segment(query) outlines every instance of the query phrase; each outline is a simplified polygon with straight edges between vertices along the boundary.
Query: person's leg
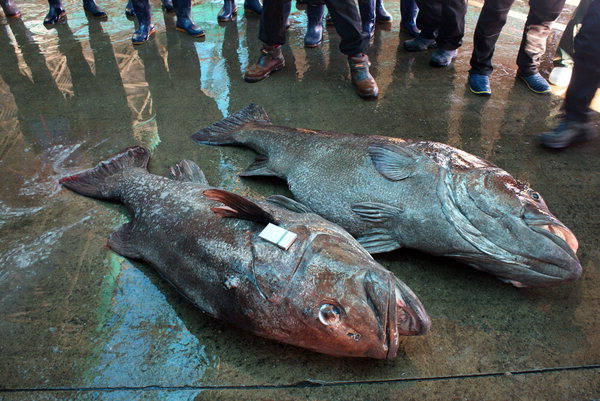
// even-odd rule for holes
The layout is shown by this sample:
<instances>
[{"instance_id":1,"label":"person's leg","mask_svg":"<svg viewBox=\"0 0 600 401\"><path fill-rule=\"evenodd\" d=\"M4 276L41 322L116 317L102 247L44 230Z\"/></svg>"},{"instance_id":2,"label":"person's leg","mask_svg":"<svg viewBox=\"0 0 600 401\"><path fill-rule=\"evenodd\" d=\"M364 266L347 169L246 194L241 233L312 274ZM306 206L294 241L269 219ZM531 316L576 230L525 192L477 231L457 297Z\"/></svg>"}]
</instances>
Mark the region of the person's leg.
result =
<instances>
[{"instance_id":1,"label":"person's leg","mask_svg":"<svg viewBox=\"0 0 600 401\"><path fill-rule=\"evenodd\" d=\"M132 43L135 45L144 44L155 32L155 27L151 20L151 5L149 0L132 0L133 8L138 21L138 29L134 33L132 37Z\"/></svg>"},{"instance_id":2,"label":"person's leg","mask_svg":"<svg viewBox=\"0 0 600 401\"><path fill-rule=\"evenodd\" d=\"M401 30L405 31L415 39L420 33L420 31L417 27L416 21L418 10L415 0L400 0Z\"/></svg>"},{"instance_id":3,"label":"person's leg","mask_svg":"<svg viewBox=\"0 0 600 401\"><path fill-rule=\"evenodd\" d=\"M567 90L564 104L565 118L555 127L553 131L541 134L539 138L542 145L552 148L564 148L575 142L587 141L595 137L598 133L590 123L589 118L591 113L590 105L600 85L600 32L600 0L593 0L589 6L582 23L582 26L574 41L574 61L573 74Z\"/></svg>"},{"instance_id":4,"label":"person's leg","mask_svg":"<svg viewBox=\"0 0 600 401\"><path fill-rule=\"evenodd\" d=\"M305 47L317 47L321 43L323 35L323 28L324 4L320 1L309 1L306 6L307 24L307 28L304 40Z\"/></svg>"},{"instance_id":5,"label":"person's leg","mask_svg":"<svg viewBox=\"0 0 600 401\"><path fill-rule=\"evenodd\" d=\"M465 17L467 10L467 0L443 0L442 17L436 41L437 48L430 60L430 65L438 67L447 67L457 55L457 50L462 44L462 39L464 35L465 25Z\"/></svg>"},{"instance_id":6,"label":"person's leg","mask_svg":"<svg viewBox=\"0 0 600 401\"><path fill-rule=\"evenodd\" d=\"M59 22L66 14L65 9L63 8L61 0L48 0L49 10L43 22L46 25L51 25Z\"/></svg>"},{"instance_id":7,"label":"person's leg","mask_svg":"<svg viewBox=\"0 0 600 401\"><path fill-rule=\"evenodd\" d=\"M191 16L191 0L173 0L173 4L175 8L176 12L177 19L176 28L179 31L185 32L190 35L194 37L201 37L205 35L204 31L192 21Z\"/></svg>"},{"instance_id":8,"label":"person's leg","mask_svg":"<svg viewBox=\"0 0 600 401\"><path fill-rule=\"evenodd\" d=\"M372 99L378 97L378 88L376 83L369 71L369 67L370 63L367 55L363 53L369 43L369 36L362 31L359 14L358 14L354 0L326 0L326 4L336 29L341 38L340 45L340 51L347 56L351 74L351 80L356 89L357 94L364 99Z\"/></svg>"},{"instance_id":9,"label":"person's leg","mask_svg":"<svg viewBox=\"0 0 600 401\"><path fill-rule=\"evenodd\" d=\"M260 56L256 63L248 67L244 77L247 82L257 82L267 78L270 74L279 70L285 66L285 62L281 50L281 45L285 44L286 40L286 24L288 17L288 9L289 1L279 0L264 0L260 21L259 38L263 43Z\"/></svg>"},{"instance_id":10,"label":"person's leg","mask_svg":"<svg viewBox=\"0 0 600 401\"><path fill-rule=\"evenodd\" d=\"M486 0L478 18L474 34L473 50L470 62L471 67L468 80L470 91L477 95L487 96L491 95L491 89L489 81L489 76L493 71L492 59L496 43L502 29L506 22L509 12L514 0Z\"/></svg>"},{"instance_id":11,"label":"person's leg","mask_svg":"<svg viewBox=\"0 0 600 401\"><path fill-rule=\"evenodd\" d=\"M566 0L530 0L530 8L526 22L520 47L517 58L518 74L525 77L538 73L538 69L541 58L545 51L547 39L550 32L551 25L558 17L564 6Z\"/></svg>"}]
</instances>

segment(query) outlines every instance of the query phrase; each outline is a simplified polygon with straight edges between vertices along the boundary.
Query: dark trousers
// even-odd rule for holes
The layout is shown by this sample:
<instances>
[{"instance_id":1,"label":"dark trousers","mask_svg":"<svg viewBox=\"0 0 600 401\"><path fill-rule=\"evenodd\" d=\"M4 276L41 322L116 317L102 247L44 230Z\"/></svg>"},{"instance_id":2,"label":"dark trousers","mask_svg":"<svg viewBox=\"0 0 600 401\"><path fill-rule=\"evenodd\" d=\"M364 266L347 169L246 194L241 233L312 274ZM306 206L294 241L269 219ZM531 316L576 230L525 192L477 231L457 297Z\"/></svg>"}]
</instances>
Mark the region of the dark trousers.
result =
<instances>
[{"instance_id":1,"label":"dark trousers","mask_svg":"<svg viewBox=\"0 0 600 401\"><path fill-rule=\"evenodd\" d=\"M524 30L520 48L517 57L517 63L520 75L527 76L537 73L541 57L545 51L547 38L550 32L551 23L559 16L566 0L529 0L530 7ZM493 69L492 61L495 45L502 29L506 22L508 14L514 0L486 0L480 14L474 33L474 48L471 60L471 72L483 75L490 75Z\"/></svg>"},{"instance_id":2,"label":"dark trousers","mask_svg":"<svg viewBox=\"0 0 600 401\"><path fill-rule=\"evenodd\" d=\"M465 28L465 17L467 10L467 0L416 0L419 11L416 22L418 28L421 29L420 36L426 39L436 39L437 47L446 50L454 50L461 46Z\"/></svg>"},{"instance_id":3,"label":"dark trousers","mask_svg":"<svg viewBox=\"0 0 600 401\"><path fill-rule=\"evenodd\" d=\"M574 40L574 64L572 77L566 93L565 104L566 118L583 122L588 120L591 112L589 107L597 90L600 85L600 0L594 0L589 6L583 19L581 28Z\"/></svg>"},{"instance_id":4,"label":"dark trousers","mask_svg":"<svg viewBox=\"0 0 600 401\"><path fill-rule=\"evenodd\" d=\"M335 27L341 38L340 45L340 51L346 55L351 56L357 55L363 52L367 47L369 43L369 34L362 32L361 20L354 0L324 0L332 19ZM284 12L284 0L263 0L263 10L261 16L259 38L262 42L271 45L283 45L286 41L285 22L287 17Z\"/></svg>"}]
</instances>

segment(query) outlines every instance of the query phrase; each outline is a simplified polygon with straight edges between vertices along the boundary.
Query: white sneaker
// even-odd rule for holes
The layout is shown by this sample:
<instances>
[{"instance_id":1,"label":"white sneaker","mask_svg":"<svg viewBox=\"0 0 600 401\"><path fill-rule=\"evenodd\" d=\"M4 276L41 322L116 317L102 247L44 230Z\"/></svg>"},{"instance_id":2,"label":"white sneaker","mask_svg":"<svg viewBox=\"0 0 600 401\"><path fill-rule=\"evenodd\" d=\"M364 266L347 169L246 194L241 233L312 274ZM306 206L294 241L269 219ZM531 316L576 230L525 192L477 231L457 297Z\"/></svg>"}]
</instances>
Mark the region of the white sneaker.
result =
<instances>
[{"instance_id":1,"label":"white sneaker","mask_svg":"<svg viewBox=\"0 0 600 401\"><path fill-rule=\"evenodd\" d=\"M561 87L567 87L570 81L572 73L572 68L566 67L554 67L551 72L548 81L553 85Z\"/></svg>"}]
</instances>

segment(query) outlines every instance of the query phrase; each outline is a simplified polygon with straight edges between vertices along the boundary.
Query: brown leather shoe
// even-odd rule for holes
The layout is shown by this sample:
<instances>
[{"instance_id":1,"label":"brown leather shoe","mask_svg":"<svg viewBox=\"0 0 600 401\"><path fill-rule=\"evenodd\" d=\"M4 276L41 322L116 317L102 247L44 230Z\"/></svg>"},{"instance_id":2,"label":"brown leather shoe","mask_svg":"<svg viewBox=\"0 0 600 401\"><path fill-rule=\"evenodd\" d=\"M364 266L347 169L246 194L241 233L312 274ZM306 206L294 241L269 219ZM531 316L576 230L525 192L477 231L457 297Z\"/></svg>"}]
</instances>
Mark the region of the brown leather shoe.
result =
<instances>
[{"instance_id":1,"label":"brown leather shoe","mask_svg":"<svg viewBox=\"0 0 600 401\"><path fill-rule=\"evenodd\" d=\"M257 62L249 67L248 68L244 76L245 81L250 82L258 82L268 77L271 73L282 69L285 65L285 61L281 50L281 46L271 46L264 44L261 50L261 54Z\"/></svg>"},{"instance_id":2,"label":"brown leather shoe","mask_svg":"<svg viewBox=\"0 0 600 401\"><path fill-rule=\"evenodd\" d=\"M350 69L352 83L355 85L357 94L364 99L375 99L378 95L378 87L376 82L369 72L370 63L367 55L363 54L362 56L348 57L348 61Z\"/></svg>"}]
</instances>

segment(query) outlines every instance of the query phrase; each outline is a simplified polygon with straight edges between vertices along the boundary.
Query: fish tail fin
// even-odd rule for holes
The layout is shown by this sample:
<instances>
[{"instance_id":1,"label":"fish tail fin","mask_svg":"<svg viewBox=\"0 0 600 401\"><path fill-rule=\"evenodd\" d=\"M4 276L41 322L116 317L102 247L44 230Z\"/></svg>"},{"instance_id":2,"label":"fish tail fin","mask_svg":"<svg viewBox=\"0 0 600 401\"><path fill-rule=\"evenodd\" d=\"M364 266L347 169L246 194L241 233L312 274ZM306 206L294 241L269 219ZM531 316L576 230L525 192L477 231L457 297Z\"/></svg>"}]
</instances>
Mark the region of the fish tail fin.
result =
<instances>
[{"instance_id":1,"label":"fish tail fin","mask_svg":"<svg viewBox=\"0 0 600 401\"><path fill-rule=\"evenodd\" d=\"M118 197L117 186L109 178L125 170L132 168L142 168L146 170L149 157L149 152L146 148L139 146L134 146L126 149L110 159L99 163L96 167L71 176L60 178L59 183L65 187L79 194L100 199L114 200Z\"/></svg>"},{"instance_id":2,"label":"fish tail fin","mask_svg":"<svg viewBox=\"0 0 600 401\"><path fill-rule=\"evenodd\" d=\"M215 123L208 127L198 131L190 137L198 143L209 145L232 145L241 144L234 134L245 124L251 122L260 122L270 124L270 120L265 110L258 104L252 103L233 114Z\"/></svg>"}]
</instances>

